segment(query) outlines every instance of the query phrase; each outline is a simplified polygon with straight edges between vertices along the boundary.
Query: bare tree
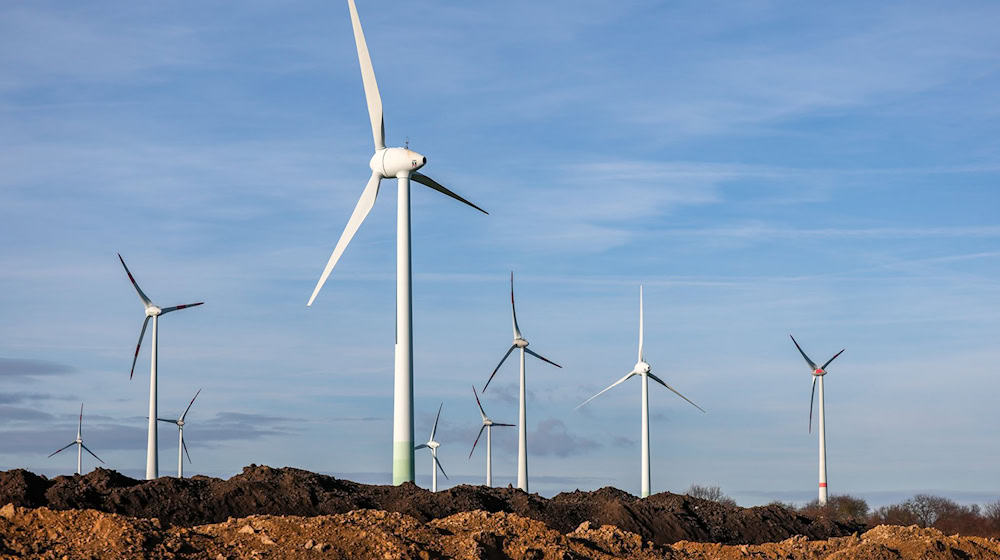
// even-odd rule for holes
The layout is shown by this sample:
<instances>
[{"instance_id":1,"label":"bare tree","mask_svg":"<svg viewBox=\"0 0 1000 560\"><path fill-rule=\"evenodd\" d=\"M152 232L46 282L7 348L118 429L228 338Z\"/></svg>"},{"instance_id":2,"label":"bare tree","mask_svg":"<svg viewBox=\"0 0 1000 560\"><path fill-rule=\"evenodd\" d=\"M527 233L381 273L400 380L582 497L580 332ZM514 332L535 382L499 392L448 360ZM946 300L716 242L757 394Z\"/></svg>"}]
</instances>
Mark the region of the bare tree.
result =
<instances>
[{"instance_id":1,"label":"bare tree","mask_svg":"<svg viewBox=\"0 0 1000 560\"><path fill-rule=\"evenodd\" d=\"M719 486L704 486L693 484L686 492L687 495L696 498L720 503L725 505L736 506L736 501L724 494Z\"/></svg>"},{"instance_id":2,"label":"bare tree","mask_svg":"<svg viewBox=\"0 0 1000 560\"><path fill-rule=\"evenodd\" d=\"M984 509L984 515L992 531L996 533L1000 533L1000 498L999 500L987 504Z\"/></svg>"},{"instance_id":3,"label":"bare tree","mask_svg":"<svg viewBox=\"0 0 1000 560\"><path fill-rule=\"evenodd\" d=\"M864 499L848 495L834 495L829 497L827 504L821 505L816 498L797 511L811 517L830 519L837 521L866 523L870 507Z\"/></svg>"}]
</instances>

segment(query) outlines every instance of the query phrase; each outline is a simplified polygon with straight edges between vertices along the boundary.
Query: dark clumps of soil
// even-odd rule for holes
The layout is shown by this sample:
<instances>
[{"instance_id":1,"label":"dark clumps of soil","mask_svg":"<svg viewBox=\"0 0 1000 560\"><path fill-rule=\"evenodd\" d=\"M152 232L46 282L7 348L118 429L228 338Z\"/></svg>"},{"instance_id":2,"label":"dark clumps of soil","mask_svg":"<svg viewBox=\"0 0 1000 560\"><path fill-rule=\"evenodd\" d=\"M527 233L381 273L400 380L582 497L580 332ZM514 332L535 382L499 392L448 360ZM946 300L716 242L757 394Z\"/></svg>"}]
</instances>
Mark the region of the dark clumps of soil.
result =
<instances>
[{"instance_id":1,"label":"dark clumps of soil","mask_svg":"<svg viewBox=\"0 0 1000 560\"><path fill-rule=\"evenodd\" d=\"M98 469L86 475L62 476L51 479L18 469L0 473L0 504L55 510L93 510L135 518L153 518L168 526L191 527L258 515L311 517L349 513L356 510L376 510L402 514L424 524L466 512L504 513L539 522L560 534L570 533L586 522L595 527L612 526L660 546L682 541L719 543L732 545L776 542L799 535L811 540L848 536L869 529L863 525L813 519L778 505L744 508L663 492L643 499L613 488L562 493L548 499L516 489L461 485L435 494L409 483L398 486L366 485L292 468L278 468L252 465L228 480L199 476L185 479L163 478L151 481L135 480L110 470Z\"/></svg>"}]
</instances>

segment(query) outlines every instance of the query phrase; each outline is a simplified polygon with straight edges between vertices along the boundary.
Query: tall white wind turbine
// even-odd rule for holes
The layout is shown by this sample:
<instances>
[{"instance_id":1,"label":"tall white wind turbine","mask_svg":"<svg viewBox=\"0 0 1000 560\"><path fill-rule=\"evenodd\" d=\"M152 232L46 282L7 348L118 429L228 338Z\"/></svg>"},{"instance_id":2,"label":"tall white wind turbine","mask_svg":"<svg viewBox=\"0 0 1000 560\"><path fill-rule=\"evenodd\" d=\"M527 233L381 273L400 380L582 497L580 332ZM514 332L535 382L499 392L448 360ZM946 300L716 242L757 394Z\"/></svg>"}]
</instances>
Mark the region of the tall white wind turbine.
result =
<instances>
[{"instance_id":1,"label":"tall white wind turbine","mask_svg":"<svg viewBox=\"0 0 1000 560\"><path fill-rule=\"evenodd\" d=\"M439 468L441 472L448 480L448 475L446 474L437 457L437 450L441 444L435 440L435 435L443 404L441 402L429 439L426 443L415 446L414 450L425 448L429 448L431 453L432 461L432 492L437 492L437 471Z\"/></svg>"},{"instance_id":2,"label":"tall white wind turbine","mask_svg":"<svg viewBox=\"0 0 1000 560\"><path fill-rule=\"evenodd\" d=\"M470 459L484 430L486 430L487 439L486 440L486 472L485 485L492 488L492 472L491 449L492 451L491 437L492 427L499 426L513 427L515 424L499 423L493 421L486 415L478 396L473 386L474 395L481 414L482 424L481 429L470 451L469 457Z\"/></svg>"},{"instance_id":3,"label":"tall white wind turbine","mask_svg":"<svg viewBox=\"0 0 1000 560\"><path fill-rule=\"evenodd\" d=\"M580 408L601 394L635 376L641 376L641 494L643 498L650 496L650 467L649 432L648 380L652 379L677 395L704 413L704 410L651 372L651 366L644 360L644 326L643 293L642 286L640 286L639 334L638 341L638 361L630 372L609 386L588 399L575 408Z\"/></svg>"},{"instance_id":4,"label":"tall white wind turbine","mask_svg":"<svg viewBox=\"0 0 1000 560\"><path fill-rule=\"evenodd\" d=\"M513 343L490 376L483 389L484 392L495 375L504 362L514 349L520 349L519 423L518 458L518 478L517 487L528 493L527 455L526 445L526 399L525 376L525 357L526 353L557 367L563 367L527 348L529 342L521 335L516 318L516 312L514 300L513 273L511 271L511 303L512 307Z\"/></svg>"},{"instance_id":5,"label":"tall white wind turbine","mask_svg":"<svg viewBox=\"0 0 1000 560\"><path fill-rule=\"evenodd\" d=\"M50 458L62 451L73 445L77 445L77 463L76 474L82 474L82 451L85 450L102 463L105 462L101 459L84 444L82 438L82 419L83 403L81 403L77 435L75 440L54 452L48 456Z\"/></svg>"},{"instance_id":6,"label":"tall white wind turbine","mask_svg":"<svg viewBox=\"0 0 1000 560\"><path fill-rule=\"evenodd\" d=\"M393 468L393 483L397 485L414 479L413 451L412 346L412 285L410 247L410 179L458 200L482 212L487 212L416 170L426 165L426 157L406 148L386 148L382 104L367 46L354 1L348 0L350 13L374 141L375 152L369 163L372 174L307 304L311 305L347 246L374 205L382 178L397 178L397 271L396 294L396 333L394 377Z\"/></svg>"},{"instance_id":7,"label":"tall white wind turbine","mask_svg":"<svg viewBox=\"0 0 1000 560\"><path fill-rule=\"evenodd\" d=\"M189 462L192 462L184 440L184 436L183 432L185 424L185 419L187 414L201 390L200 388L196 393L183 413L178 419L169 419L157 418L158 421L169 423L177 425L179 432L178 455L178 478L183 478L183 457L182 453L187 455Z\"/></svg>"},{"instance_id":8,"label":"tall white wind turbine","mask_svg":"<svg viewBox=\"0 0 1000 560\"><path fill-rule=\"evenodd\" d=\"M205 302L200 302L161 308L153 303L143 292L132 275L120 254L118 254L120 261L145 308L145 317L135 351L130 376L130 381L134 374L134 370L143 338L149 321L153 319L151 347L151 360L149 402L147 441L146 480L158 478L158 467L157 398L158 325L158 317L174 311L202 305Z\"/></svg>"},{"instance_id":9,"label":"tall white wind turbine","mask_svg":"<svg viewBox=\"0 0 1000 560\"><path fill-rule=\"evenodd\" d=\"M819 437L819 481L818 498L820 505L826 505L828 498L825 428L824 386L823 377L827 374L826 367L842 353L846 348L838 352L821 366L817 366L804 352L792 335L790 336L796 347L809 366L812 371L812 387L809 417L809 430L811 434L811 424L813 404L816 393L817 383L819 387L818 423Z\"/></svg>"}]
</instances>

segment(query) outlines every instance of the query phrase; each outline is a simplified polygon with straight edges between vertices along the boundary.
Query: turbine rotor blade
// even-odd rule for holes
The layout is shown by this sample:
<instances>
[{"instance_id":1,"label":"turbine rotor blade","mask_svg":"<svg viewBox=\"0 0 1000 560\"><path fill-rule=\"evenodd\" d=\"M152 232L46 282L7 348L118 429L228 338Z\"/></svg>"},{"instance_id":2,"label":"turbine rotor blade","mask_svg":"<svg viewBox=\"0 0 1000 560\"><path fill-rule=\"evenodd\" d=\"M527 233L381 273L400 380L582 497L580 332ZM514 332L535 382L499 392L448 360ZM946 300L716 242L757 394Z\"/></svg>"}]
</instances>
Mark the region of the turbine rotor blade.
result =
<instances>
[{"instance_id":1,"label":"turbine rotor blade","mask_svg":"<svg viewBox=\"0 0 1000 560\"><path fill-rule=\"evenodd\" d=\"M137 283L132 274L125 263L122 257L119 252L118 256L131 282L138 294L140 298L143 302L145 307L149 307L153 304L150 299L146 296Z\"/></svg>"},{"instance_id":2,"label":"turbine rotor blade","mask_svg":"<svg viewBox=\"0 0 1000 560\"><path fill-rule=\"evenodd\" d=\"M436 466L441 472L445 477L445 478L450 480L448 476L444 470L441 464L436 455L435 453L433 457Z\"/></svg>"},{"instance_id":3,"label":"turbine rotor blade","mask_svg":"<svg viewBox=\"0 0 1000 560\"><path fill-rule=\"evenodd\" d=\"M634 375L637 375L635 371L633 371L628 373L618 380L613 383L609 386L575 407L576 410L593 400L598 396L609 390L614 387L624 382Z\"/></svg>"},{"instance_id":4,"label":"turbine rotor blade","mask_svg":"<svg viewBox=\"0 0 1000 560\"><path fill-rule=\"evenodd\" d=\"M365 94L373 135L374 142L376 150L385 149L385 136L382 103L368 49L355 4L353 0L348 0L349 7L362 77Z\"/></svg>"},{"instance_id":5,"label":"turbine rotor blade","mask_svg":"<svg viewBox=\"0 0 1000 560\"><path fill-rule=\"evenodd\" d=\"M809 413L809 433L811 433L811 423L813 407L817 377L818 376L813 376Z\"/></svg>"},{"instance_id":6,"label":"turbine rotor blade","mask_svg":"<svg viewBox=\"0 0 1000 560\"><path fill-rule=\"evenodd\" d=\"M426 444L420 444L416 446L415 445L414 450L418 450L423 448L427 448L430 447Z\"/></svg>"},{"instance_id":7,"label":"turbine rotor blade","mask_svg":"<svg viewBox=\"0 0 1000 560\"><path fill-rule=\"evenodd\" d=\"M484 423L481 427L480 432L479 432L470 452L469 457L470 459L483 432L487 427Z\"/></svg>"},{"instance_id":8,"label":"turbine rotor blade","mask_svg":"<svg viewBox=\"0 0 1000 560\"><path fill-rule=\"evenodd\" d=\"M791 339L800 353L813 370L816 370L817 368L816 364L807 356L792 335L790 334Z\"/></svg>"},{"instance_id":9,"label":"turbine rotor blade","mask_svg":"<svg viewBox=\"0 0 1000 560\"><path fill-rule=\"evenodd\" d=\"M411 173L411 179L457 200L483 213L488 215L489 213L457 194L438 183L427 175L415 171Z\"/></svg>"},{"instance_id":10,"label":"turbine rotor blade","mask_svg":"<svg viewBox=\"0 0 1000 560\"><path fill-rule=\"evenodd\" d=\"M562 368L562 366L548 359L533 351L528 348L524 348L525 352L550 364L558 368Z\"/></svg>"},{"instance_id":11,"label":"turbine rotor blade","mask_svg":"<svg viewBox=\"0 0 1000 560\"><path fill-rule=\"evenodd\" d=\"M439 405L439 409L432 430L429 441L434 441L434 436L435 436L438 423L443 406L443 402Z\"/></svg>"},{"instance_id":12,"label":"turbine rotor blade","mask_svg":"<svg viewBox=\"0 0 1000 560\"><path fill-rule=\"evenodd\" d=\"M638 357L638 361L643 362L644 360L644 326L643 291L643 286L640 284L640 302L639 325L639 336Z\"/></svg>"},{"instance_id":13,"label":"turbine rotor blade","mask_svg":"<svg viewBox=\"0 0 1000 560\"><path fill-rule=\"evenodd\" d=\"M356 206L337 244L306 306L311 306L344 251L364 220L372 209L378 193L381 176L377 173L373 173L362 193Z\"/></svg>"},{"instance_id":14,"label":"turbine rotor blade","mask_svg":"<svg viewBox=\"0 0 1000 560\"><path fill-rule=\"evenodd\" d=\"M79 416L78 431L78 435L81 435L82 431L82 421L83 407L83 403L81 403L80 411Z\"/></svg>"},{"instance_id":15,"label":"turbine rotor blade","mask_svg":"<svg viewBox=\"0 0 1000 560\"><path fill-rule=\"evenodd\" d=\"M512 345L505 354L499 363L491 374L483 389L484 392L495 375L507 358L516 347L516 345Z\"/></svg>"},{"instance_id":16,"label":"turbine rotor blade","mask_svg":"<svg viewBox=\"0 0 1000 560\"><path fill-rule=\"evenodd\" d=\"M514 298L514 274L512 270L510 277L511 285L511 298L512 310L513 330L515 338L523 338L519 330L516 318L516 312Z\"/></svg>"},{"instance_id":17,"label":"turbine rotor blade","mask_svg":"<svg viewBox=\"0 0 1000 560\"><path fill-rule=\"evenodd\" d=\"M475 389L473 385L473 387L474 395L476 399L477 404L481 412L481 415L484 422L486 421L487 417L482 406Z\"/></svg>"},{"instance_id":18,"label":"turbine rotor blade","mask_svg":"<svg viewBox=\"0 0 1000 560\"><path fill-rule=\"evenodd\" d=\"M186 443L182 438L182 446L183 450L189 461L189 464L194 462L192 462Z\"/></svg>"},{"instance_id":19,"label":"turbine rotor blade","mask_svg":"<svg viewBox=\"0 0 1000 560\"><path fill-rule=\"evenodd\" d=\"M647 373L648 376L668 389L686 401L693 406L697 408L705 414L706 411L672 387L663 381L663 380L651 373Z\"/></svg>"},{"instance_id":20,"label":"turbine rotor blade","mask_svg":"<svg viewBox=\"0 0 1000 560\"><path fill-rule=\"evenodd\" d=\"M144 320L133 358L133 362L130 373L130 381L134 374L134 369L136 364L144 334L151 316L147 315Z\"/></svg>"},{"instance_id":21,"label":"turbine rotor blade","mask_svg":"<svg viewBox=\"0 0 1000 560\"><path fill-rule=\"evenodd\" d=\"M204 304L204 302L197 302L195 303L180 305L169 307L162 309L160 315L163 315L177 310L181 310L192 307L199 306Z\"/></svg>"},{"instance_id":22,"label":"turbine rotor blade","mask_svg":"<svg viewBox=\"0 0 1000 560\"><path fill-rule=\"evenodd\" d=\"M491 425L496 426L512 427L516 426L515 424L501 423L497 423L495 422Z\"/></svg>"},{"instance_id":23,"label":"turbine rotor blade","mask_svg":"<svg viewBox=\"0 0 1000 560\"><path fill-rule=\"evenodd\" d=\"M104 461L93 452L84 444L81 443L82 448L92 455L95 458L99 461L104 464L106 464Z\"/></svg>"},{"instance_id":24,"label":"turbine rotor blade","mask_svg":"<svg viewBox=\"0 0 1000 560\"><path fill-rule=\"evenodd\" d=\"M157 418L157 421L174 424L177 424L177 421L175 420L161 418Z\"/></svg>"},{"instance_id":25,"label":"turbine rotor blade","mask_svg":"<svg viewBox=\"0 0 1000 560\"><path fill-rule=\"evenodd\" d=\"M199 394L202 389L200 388L192 399L182 415L180 416L179 421L183 421L185 418L193 403Z\"/></svg>"},{"instance_id":26,"label":"turbine rotor blade","mask_svg":"<svg viewBox=\"0 0 1000 560\"><path fill-rule=\"evenodd\" d=\"M50 458L55 455L69 447L77 443L74 441L61 448L54 452L50 454L47 458Z\"/></svg>"},{"instance_id":27,"label":"turbine rotor blade","mask_svg":"<svg viewBox=\"0 0 1000 560\"><path fill-rule=\"evenodd\" d=\"M846 350L846 349L847 348L843 349L837 353L821 366L820 370L821 369L825 370L827 366Z\"/></svg>"}]
</instances>

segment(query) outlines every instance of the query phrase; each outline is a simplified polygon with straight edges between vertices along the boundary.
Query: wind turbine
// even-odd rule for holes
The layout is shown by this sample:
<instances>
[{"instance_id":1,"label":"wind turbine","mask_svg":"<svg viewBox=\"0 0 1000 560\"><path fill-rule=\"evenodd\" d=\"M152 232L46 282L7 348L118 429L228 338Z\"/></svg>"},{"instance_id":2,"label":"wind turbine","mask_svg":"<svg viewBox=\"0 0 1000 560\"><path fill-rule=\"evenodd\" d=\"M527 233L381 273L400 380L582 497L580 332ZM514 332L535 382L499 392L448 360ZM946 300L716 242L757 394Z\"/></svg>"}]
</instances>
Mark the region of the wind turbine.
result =
<instances>
[{"instance_id":1,"label":"wind turbine","mask_svg":"<svg viewBox=\"0 0 1000 560\"><path fill-rule=\"evenodd\" d=\"M816 394L817 380L819 388L819 418L818 422L819 436L819 493L818 498L820 505L826 505L828 496L827 480L825 426L824 387L823 377L826 373L827 366L843 352L846 348L838 352L821 366L817 366L804 352L792 335L790 336L796 347L811 369L813 378L809 417L809 430L811 434L811 425L813 402Z\"/></svg>"},{"instance_id":2,"label":"wind turbine","mask_svg":"<svg viewBox=\"0 0 1000 560\"><path fill-rule=\"evenodd\" d=\"M183 432L185 424L185 418L193 403L200 393L201 389L199 389L191 400L189 404L181 416L177 420L169 419L157 418L158 421L170 423L177 425L179 431L178 464L177 478L183 478L183 460L182 452L187 455L189 462L191 462L191 458L184 442L184 437Z\"/></svg>"},{"instance_id":3,"label":"wind turbine","mask_svg":"<svg viewBox=\"0 0 1000 560\"><path fill-rule=\"evenodd\" d=\"M490 376L483 389L484 392L499 369L507 358L515 348L520 349L520 378L519 401L519 412L518 469L518 480L517 487L528 493L527 457L526 448L526 399L525 376L525 353L529 354L561 369L561 366L527 348L529 342L521 335L516 318L516 311L514 302L513 273L511 271L511 293L513 336L513 343Z\"/></svg>"},{"instance_id":4,"label":"wind turbine","mask_svg":"<svg viewBox=\"0 0 1000 560\"><path fill-rule=\"evenodd\" d=\"M78 449L77 458L77 465L76 474L82 474L82 450L85 450L102 463L105 463L83 443L82 436L82 419L83 403L81 403L78 428L76 439L65 446L59 449L48 456L50 458L62 451L73 445L77 445Z\"/></svg>"},{"instance_id":5,"label":"wind turbine","mask_svg":"<svg viewBox=\"0 0 1000 560\"><path fill-rule=\"evenodd\" d=\"M491 435L492 427L497 426L514 426L513 424L499 423L492 421L485 413L474 387L473 388L474 394L476 401L481 413L482 423L481 429L474 443L469 455L470 459L478 442L485 428L487 436L486 445L486 479L485 483L487 487L492 487L491 444Z\"/></svg>"},{"instance_id":6,"label":"wind turbine","mask_svg":"<svg viewBox=\"0 0 1000 560\"><path fill-rule=\"evenodd\" d=\"M429 439L426 443L415 446L414 450L425 448L429 448L431 453L432 461L432 492L437 492L437 471L439 468L441 472L447 480L448 477L437 458L437 450L440 446L439 442L434 440L443 404L441 402Z\"/></svg>"},{"instance_id":7,"label":"wind turbine","mask_svg":"<svg viewBox=\"0 0 1000 560\"><path fill-rule=\"evenodd\" d=\"M650 365L644 360L644 327L643 290L640 284L639 336L638 349L638 360L633 369L623 377L577 406L576 408L580 408L601 394L635 376L641 376L641 494L643 498L650 496L650 467L649 432L648 380L652 379L677 395L704 413L704 410L661 379L652 373Z\"/></svg>"},{"instance_id":8,"label":"wind turbine","mask_svg":"<svg viewBox=\"0 0 1000 560\"><path fill-rule=\"evenodd\" d=\"M414 480L413 449L412 344L412 282L410 248L410 179L458 200L482 212L487 212L416 170L427 164L427 158L405 147L386 148L382 104L367 46L354 1L348 0L350 13L374 141L375 152L369 163L372 174L307 304L311 305L347 246L374 205L382 178L397 178L397 271L396 294L396 333L394 377L393 466L393 483L398 484Z\"/></svg>"},{"instance_id":9,"label":"wind turbine","mask_svg":"<svg viewBox=\"0 0 1000 560\"><path fill-rule=\"evenodd\" d=\"M158 307L143 292L132 275L120 254L118 254L120 261L145 308L145 316L134 355L130 378L132 379L141 344L149 321L153 318L151 349L151 364L149 402L146 469L146 480L158 478L157 417L157 366L158 344L158 320L159 316L175 311L201 305L205 302L200 302L163 308Z\"/></svg>"}]
</instances>

